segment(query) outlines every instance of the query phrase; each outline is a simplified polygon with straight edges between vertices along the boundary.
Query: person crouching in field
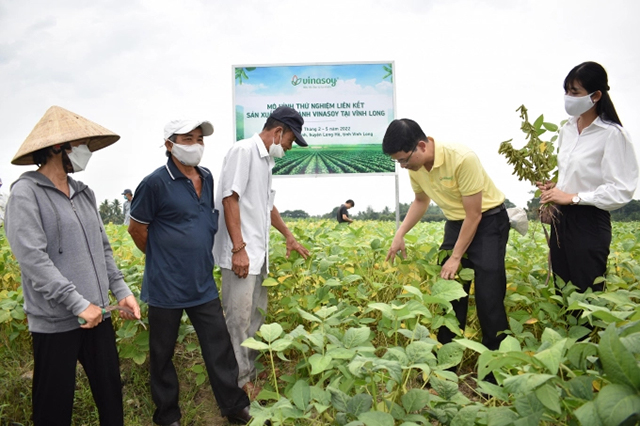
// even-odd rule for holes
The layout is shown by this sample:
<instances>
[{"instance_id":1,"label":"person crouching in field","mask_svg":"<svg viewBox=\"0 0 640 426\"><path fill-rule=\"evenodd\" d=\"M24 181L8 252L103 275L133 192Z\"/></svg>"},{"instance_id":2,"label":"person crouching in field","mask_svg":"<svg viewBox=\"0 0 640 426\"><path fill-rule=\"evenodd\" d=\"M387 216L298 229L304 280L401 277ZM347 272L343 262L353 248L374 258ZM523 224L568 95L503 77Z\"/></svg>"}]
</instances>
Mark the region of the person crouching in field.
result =
<instances>
[{"instance_id":1,"label":"person crouching in field","mask_svg":"<svg viewBox=\"0 0 640 426\"><path fill-rule=\"evenodd\" d=\"M59 107L51 107L24 142L11 163L22 165L37 164L39 169L25 173L13 184L6 211L6 236L21 269L24 306L33 343L34 367L32 391L33 425L71 425L77 362L81 363L87 375L98 410L101 425L123 425L122 385L114 331L109 313L104 310L109 304L109 290L125 311L121 315L127 319L140 318L139 306L116 266L108 239L98 212L93 191L83 183L67 175L84 170L92 153L117 141L119 136L92 122Z\"/></svg>"},{"instance_id":2,"label":"person crouching in field","mask_svg":"<svg viewBox=\"0 0 640 426\"><path fill-rule=\"evenodd\" d=\"M447 218L441 250L452 250L452 254L443 261L440 277L447 280L454 280L461 265L474 270L476 308L482 332L482 343L491 350L498 349L501 341L506 337L503 331L509 329L504 303L506 292L505 256L510 224L504 203L505 197L487 174L475 153L461 145L440 143L426 136L416 121L408 119L401 119L390 122L383 140L383 151L402 167L408 169L415 197L403 222L396 233L386 258L392 262L398 252L406 258L404 235L416 225L427 210L431 200L435 201ZM468 296L452 302L461 330L465 329L468 305ZM444 344L450 342L456 335L446 327L440 327L437 340ZM464 283L464 290L469 293L470 283Z\"/></svg>"}]
</instances>

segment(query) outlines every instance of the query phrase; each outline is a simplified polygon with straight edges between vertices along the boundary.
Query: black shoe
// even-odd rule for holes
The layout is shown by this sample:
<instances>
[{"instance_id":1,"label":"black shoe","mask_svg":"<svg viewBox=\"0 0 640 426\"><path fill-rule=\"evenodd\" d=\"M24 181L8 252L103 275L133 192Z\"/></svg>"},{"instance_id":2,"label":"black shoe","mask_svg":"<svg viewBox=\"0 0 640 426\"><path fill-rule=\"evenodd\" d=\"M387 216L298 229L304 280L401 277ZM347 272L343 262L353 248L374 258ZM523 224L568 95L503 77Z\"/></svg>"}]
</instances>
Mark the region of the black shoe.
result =
<instances>
[{"instance_id":1,"label":"black shoe","mask_svg":"<svg viewBox=\"0 0 640 426\"><path fill-rule=\"evenodd\" d=\"M249 411L249 406L247 406L242 409L236 412L231 413L227 415L228 421L232 424L237 424L246 425L252 418Z\"/></svg>"}]
</instances>

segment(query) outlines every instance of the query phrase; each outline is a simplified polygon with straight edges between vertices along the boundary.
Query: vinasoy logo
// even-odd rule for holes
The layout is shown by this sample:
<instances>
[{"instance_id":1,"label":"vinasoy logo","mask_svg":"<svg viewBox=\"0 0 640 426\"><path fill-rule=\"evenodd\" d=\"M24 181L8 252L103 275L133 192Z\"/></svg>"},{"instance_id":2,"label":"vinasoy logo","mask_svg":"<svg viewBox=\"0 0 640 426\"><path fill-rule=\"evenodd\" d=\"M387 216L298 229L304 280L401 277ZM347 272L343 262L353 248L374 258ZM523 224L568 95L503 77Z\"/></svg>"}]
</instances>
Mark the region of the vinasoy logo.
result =
<instances>
[{"instance_id":1,"label":"vinasoy logo","mask_svg":"<svg viewBox=\"0 0 640 426\"><path fill-rule=\"evenodd\" d=\"M291 85L296 86L302 85L302 87L312 87L325 86L335 87L337 83L337 78L326 77L320 78L315 78L310 76L301 78L296 75L292 76Z\"/></svg>"}]
</instances>

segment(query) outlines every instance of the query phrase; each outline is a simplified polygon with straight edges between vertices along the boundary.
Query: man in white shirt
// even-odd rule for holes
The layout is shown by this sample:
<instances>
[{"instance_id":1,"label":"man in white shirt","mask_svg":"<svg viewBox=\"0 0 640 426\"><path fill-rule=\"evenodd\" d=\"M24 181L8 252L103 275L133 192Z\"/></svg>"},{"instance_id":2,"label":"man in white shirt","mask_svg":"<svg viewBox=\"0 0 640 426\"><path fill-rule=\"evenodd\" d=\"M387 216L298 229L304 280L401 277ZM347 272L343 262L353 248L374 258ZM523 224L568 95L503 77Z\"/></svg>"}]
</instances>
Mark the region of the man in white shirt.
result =
<instances>
[{"instance_id":1,"label":"man in white shirt","mask_svg":"<svg viewBox=\"0 0 640 426\"><path fill-rule=\"evenodd\" d=\"M308 146L301 134L304 121L298 112L291 108L282 106L273 111L267 120L261 133L235 143L225 156L216 194L216 207L222 215L214 245L214 260L222 269L222 304L239 368L238 383L250 397L255 397L257 391L252 382L255 378L254 361L258 353L240 345L244 340L253 336L264 322L263 312L267 311L267 288L262 286L262 281L268 272L269 233L271 224L286 237L287 258L293 249L306 259L309 253L307 249L299 243L283 221L274 203L275 191L271 190L274 158L281 158L294 142L301 146Z\"/></svg>"}]
</instances>

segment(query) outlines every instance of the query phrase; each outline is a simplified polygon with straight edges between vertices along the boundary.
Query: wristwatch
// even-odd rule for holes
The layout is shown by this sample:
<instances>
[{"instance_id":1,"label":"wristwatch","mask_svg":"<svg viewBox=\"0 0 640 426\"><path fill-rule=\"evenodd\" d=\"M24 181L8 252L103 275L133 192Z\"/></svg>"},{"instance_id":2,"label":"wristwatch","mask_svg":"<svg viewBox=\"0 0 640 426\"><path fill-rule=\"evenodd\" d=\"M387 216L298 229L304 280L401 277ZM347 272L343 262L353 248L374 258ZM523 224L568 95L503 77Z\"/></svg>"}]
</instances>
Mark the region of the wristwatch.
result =
<instances>
[{"instance_id":1,"label":"wristwatch","mask_svg":"<svg viewBox=\"0 0 640 426\"><path fill-rule=\"evenodd\" d=\"M572 197L571 204L572 205L578 205L580 203L581 199L577 194L576 196Z\"/></svg>"}]
</instances>

